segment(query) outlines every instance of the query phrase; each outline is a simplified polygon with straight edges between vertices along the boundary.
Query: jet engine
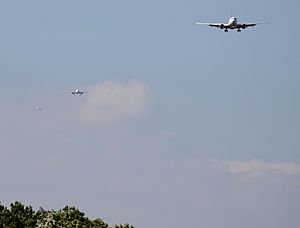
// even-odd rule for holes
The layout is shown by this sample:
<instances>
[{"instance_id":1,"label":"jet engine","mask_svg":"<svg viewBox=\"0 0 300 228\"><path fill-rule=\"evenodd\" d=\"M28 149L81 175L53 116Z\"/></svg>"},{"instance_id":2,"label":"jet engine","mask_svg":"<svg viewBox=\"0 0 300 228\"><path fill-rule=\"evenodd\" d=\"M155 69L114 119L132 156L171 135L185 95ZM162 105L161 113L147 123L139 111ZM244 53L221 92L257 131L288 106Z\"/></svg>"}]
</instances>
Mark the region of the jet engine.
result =
<instances>
[{"instance_id":1,"label":"jet engine","mask_svg":"<svg viewBox=\"0 0 300 228\"><path fill-rule=\"evenodd\" d=\"M224 24L221 24L220 27L220 29L224 29Z\"/></svg>"}]
</instances>

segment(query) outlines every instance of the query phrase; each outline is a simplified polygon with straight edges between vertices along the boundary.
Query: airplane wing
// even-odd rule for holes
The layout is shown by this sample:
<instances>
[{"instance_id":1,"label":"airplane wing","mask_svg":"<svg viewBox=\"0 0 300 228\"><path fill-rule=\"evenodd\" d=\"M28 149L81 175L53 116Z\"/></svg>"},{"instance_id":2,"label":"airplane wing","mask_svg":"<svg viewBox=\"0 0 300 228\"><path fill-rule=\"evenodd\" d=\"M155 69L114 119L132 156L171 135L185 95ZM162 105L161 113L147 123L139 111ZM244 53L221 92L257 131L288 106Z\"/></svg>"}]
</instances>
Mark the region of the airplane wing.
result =
<instances>
[{"instance_id":1,"label":"airplane wing","mask_svg":"<svg viewBox=\"0 0 300 228\"><path fill-rule=\"evenodd\" d=\"M244 28L253 27L257 25L266 24L268 23L266 22L260 22L258 23L250 23L240 24L239 23L238 28Z\"/></svg>"},{"instance_id":2,"label":"airplane wing","mask_svg":"<svg viewBox=\"0 0 300 228\"><path fill-rule=\"evenodd\" d=\"M77 93L76 94L82 95L88 93L87 91L80 91ZM74 92L74 94L75 94L75 93Z\"/></svg>"},{"instance_id":3,"label":"airplane wing","mask_svg":"<svg viewBox=\"0 0 300 228\"><path fill-rule=\"evenodd\" d=\"M208 23L196 22L196 25L207 25L211 27L215 27L220 28L220 27L225 28L229 27L225 24L219 23Z\"/></svg>"},{"instance_id":4,"label":"airplane wing","mask_svg":"<svg viewBox=\"0 0 300 228\"><path fill-rule=\"evenodd\" d=\"M76 95L76 92L74 91L64 91L65 93L69 93L73 95Z\"/></svg>"},{"instance_id":5,"label":"airplane wing","mask_svg":"<svg viewBox=\"0 0 300 228\"><path fill-rule=\"evenodd\" d=\"M208 23L196 22L196 25L208 25L212 27L220 27L221 24L217 23Z\"/></svg>"}]
</instances>

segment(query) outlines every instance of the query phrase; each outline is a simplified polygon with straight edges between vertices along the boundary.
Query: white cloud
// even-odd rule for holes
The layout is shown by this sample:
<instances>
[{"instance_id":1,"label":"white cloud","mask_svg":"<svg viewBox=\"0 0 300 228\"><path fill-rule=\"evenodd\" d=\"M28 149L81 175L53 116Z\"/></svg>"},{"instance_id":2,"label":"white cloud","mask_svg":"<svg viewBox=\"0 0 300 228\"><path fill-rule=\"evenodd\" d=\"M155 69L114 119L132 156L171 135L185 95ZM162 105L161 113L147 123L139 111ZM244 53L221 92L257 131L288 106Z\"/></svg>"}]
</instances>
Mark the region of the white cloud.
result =
<instances>
[{"instance_id":1,"label":"white cloud","mask_svg":"<svg viewBox=\"0 0 300 228\"><path fill-rule=\"evenodd\" d=\"M268 172L275 173L282 173L286 175L295 175L300 174L300 164L294 163L268 163L264 161L260 160L252 159L254 160L246 161L223 161L222 164L227 168L228 172L235 174L243 174L256 173L256 174Z\"/></svg>"},{"instance_id":2,"label":"white cloud","mask_svg":"<svg viewBox=\"0 0 300 228\"><path fill-rule=\"evenodd\" d=\"M148 110L150 102L149 88L145 83L138 81L133 81L126 83L118 81L107 81L89 89L89 93L87 95L85 103L83 105L81 113L81 119L83 123L88 125L105 126L109 126L117 123L123 120L129 119L140 115Z\"/></svg>"}]
</instances>

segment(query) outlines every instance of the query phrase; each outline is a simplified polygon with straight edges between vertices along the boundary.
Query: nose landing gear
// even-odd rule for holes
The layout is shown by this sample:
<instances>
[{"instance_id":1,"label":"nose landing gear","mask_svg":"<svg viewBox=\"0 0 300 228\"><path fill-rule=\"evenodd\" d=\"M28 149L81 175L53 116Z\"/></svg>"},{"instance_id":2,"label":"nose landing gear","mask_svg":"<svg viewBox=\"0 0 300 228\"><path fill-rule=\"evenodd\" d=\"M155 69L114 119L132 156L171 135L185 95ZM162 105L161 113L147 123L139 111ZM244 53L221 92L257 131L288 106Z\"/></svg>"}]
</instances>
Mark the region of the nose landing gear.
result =
<instances>
[{"instance_id":1,"label":"nose landing gear","mask_svg":"<svg viewBox=\"0 0 300 228\"><path fill-rule=\"evenodd\" d=\"M237 32L241 32L240 28L239 30L238 28Z\"/></svg>"}]
</instances>

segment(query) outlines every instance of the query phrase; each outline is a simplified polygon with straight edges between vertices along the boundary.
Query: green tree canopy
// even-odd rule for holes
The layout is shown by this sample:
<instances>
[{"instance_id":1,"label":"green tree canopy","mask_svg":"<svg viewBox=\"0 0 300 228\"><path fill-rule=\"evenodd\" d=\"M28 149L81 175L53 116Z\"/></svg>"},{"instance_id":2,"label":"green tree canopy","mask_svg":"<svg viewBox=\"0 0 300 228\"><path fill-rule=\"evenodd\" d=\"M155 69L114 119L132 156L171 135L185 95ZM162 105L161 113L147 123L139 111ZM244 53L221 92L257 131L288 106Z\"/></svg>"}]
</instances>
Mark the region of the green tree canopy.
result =
<instances>
[{"instance_id":1,"label":"green tree canopy","mask_svg":"<svg viewBox=\"0 0 300 228\"><path fill-rule=\"evenodd\" d=\"M64 208L57 211L51 210L47 210L40 208L36 213L31 206L26 206L17 201L10 204L10 208L6 207L0 203L0 228L110 228L110 226L101 219L99 218L92 220L85 216L85 214L75 207L65 206ZM114 225L111 227L118 228L135 228L131 225L127 224L121 225Z\"/></svg>"}]
</instances>

